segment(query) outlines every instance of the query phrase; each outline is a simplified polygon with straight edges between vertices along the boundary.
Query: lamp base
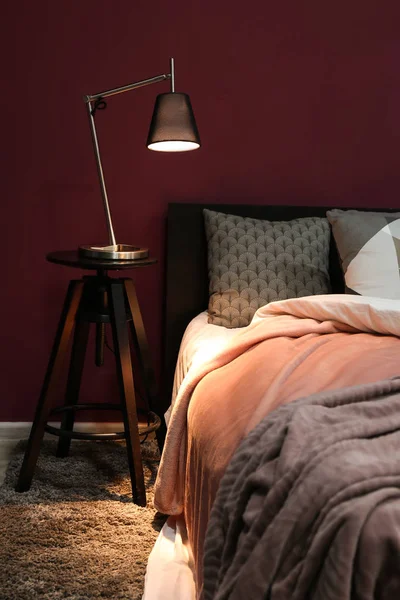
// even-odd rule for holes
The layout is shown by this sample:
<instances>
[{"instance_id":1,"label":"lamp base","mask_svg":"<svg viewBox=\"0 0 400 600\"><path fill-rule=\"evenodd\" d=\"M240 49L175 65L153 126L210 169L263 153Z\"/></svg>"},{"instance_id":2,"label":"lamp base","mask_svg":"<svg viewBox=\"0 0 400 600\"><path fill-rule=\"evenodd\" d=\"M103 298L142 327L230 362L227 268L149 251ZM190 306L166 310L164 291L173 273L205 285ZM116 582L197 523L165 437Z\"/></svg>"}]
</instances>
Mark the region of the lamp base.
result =
<instances>
[{"instance_id":1,"label":"lamp base","mask_svg":"<svg viewBox=\"0 0 400 600\"><path fill-rule=\"evenodd\" d=\"M134 260L146 258L148 257L149 253L148 249L125 244L115 244L117 245L99 246L79 246L79 254L87 258L103 260Z\"/></svg>"}]
</instances>

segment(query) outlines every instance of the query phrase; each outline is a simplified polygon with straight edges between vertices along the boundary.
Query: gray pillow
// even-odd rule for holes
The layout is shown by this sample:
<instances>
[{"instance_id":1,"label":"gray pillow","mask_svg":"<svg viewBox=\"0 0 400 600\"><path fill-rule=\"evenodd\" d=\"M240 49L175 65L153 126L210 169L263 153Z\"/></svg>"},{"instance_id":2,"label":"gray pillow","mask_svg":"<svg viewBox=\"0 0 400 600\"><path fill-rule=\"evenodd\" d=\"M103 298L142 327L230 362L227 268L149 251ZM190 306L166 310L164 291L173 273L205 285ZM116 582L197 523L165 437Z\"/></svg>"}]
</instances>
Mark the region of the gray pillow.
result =
<instances>
[{"instance_id":1,"label":"gray pillow","mask_svg":"<svg viewBox=\"0 0 400 600\"><path fill-rule=\"evenodd\" d=\"M208 322L230 328L246 326L250 323L255 312L258 308L272 301L318 294L330 293L329 263L330 228L326 218L312 217L301 218L288 221L268 221L242 217L203 209L208 251L209 293Z\"/></svg>"},{"instance_id":2,"label":"gray pillow","mask_svg":"<svg viewBox=\"0 0 400 600\"><path fill-rule=\"evenodd\" d=\"M360 295L396 299L400 299L400 279L399 275L400 255L400 213L379 212L335 209L327 212L328 219L332 226L332 232L340 257L345 280L346 292Z\"/></svg>"}]
</instances>

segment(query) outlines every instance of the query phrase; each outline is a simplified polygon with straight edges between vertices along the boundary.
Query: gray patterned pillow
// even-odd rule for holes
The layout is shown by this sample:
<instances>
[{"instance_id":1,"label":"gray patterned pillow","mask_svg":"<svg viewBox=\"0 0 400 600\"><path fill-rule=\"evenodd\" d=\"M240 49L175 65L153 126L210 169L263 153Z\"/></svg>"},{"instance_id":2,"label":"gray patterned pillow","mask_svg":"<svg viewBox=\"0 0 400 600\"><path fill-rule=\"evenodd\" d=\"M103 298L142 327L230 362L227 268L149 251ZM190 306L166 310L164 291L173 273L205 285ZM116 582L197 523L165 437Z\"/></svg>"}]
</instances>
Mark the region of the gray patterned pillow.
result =
<instances>
[{"instance_id":1,"label":"gray patterned pillow","mask_svg":"<svg viewBox=\"0 0 400 600\"><path fill-rule=\"evenodd\" d=\"M332 233L336 243L340 257L346 285L346 292L360 295L396 299L400 299L400 212L381 212L335 209L327 212L328 219L332 226Z\"/></svg>"},{"instance_id":2,"label":"gray patterned pillow","mask_svg":"<svg viewBox=\"0 0 400 600\"><path fill-rule=\"evenodd\" d=\"M246 326L250 323L255 312L258 308L272 301L318 294L330 293L329 263L330 228L326 218L312 217L301 218L288 221L267 221L226 214L204 209L204 214L208 253L209 291L210 295L208 311L209 315L208 322L230 328Z\"/></svg>"}]
</instances>

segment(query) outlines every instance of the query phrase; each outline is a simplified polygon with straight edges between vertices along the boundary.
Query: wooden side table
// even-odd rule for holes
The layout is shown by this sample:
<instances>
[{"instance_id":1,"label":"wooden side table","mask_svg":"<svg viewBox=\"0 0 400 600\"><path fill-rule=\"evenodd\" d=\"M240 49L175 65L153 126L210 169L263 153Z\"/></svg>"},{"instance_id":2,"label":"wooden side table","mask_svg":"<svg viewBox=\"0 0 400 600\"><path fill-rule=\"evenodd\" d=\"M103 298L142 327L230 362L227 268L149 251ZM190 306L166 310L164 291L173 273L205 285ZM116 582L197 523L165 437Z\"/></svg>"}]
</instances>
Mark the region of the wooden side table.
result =
<instances>
[{"instance_id":1,"label":"wooden side table","mask_svg":"<svg viewBox=\"0 0 400 600\"><path fill-rule=\"evenodd\" d=\"M27 491L30 487L45 431L59 436L57 456L67 457L72 439L100 440L111 439L125 439L134 502L143 506L147 505L140 448L140 434L155 431L161 453L165 437L166 428L163 416L157 416L157 389L145 330L133 281L128 278L109 277L106 272L150 266L156 263L156 259L152 258L130 261L96 260L79 256L78 251L60 251L47 254L47 260L56 264L96 271L95 275L70 281L57 330L16 488L18 492ZM78 400L90 325L94 323L96 330L96 349L95 362L99 366L103 363L104 331L106 323L111 324L119 390L120 404L79 404ZM87 409L105 409L122 410L124 432L93 434L74 431L75 411ZM149 419L147 427L139 431L129 334L130 333L147 402ZM53 392L67 354L72 333L73 338L64 405L52 410ZM62 413L61 428L52 427L47 424L50 414Z\"/></svg>"}]
</instances>

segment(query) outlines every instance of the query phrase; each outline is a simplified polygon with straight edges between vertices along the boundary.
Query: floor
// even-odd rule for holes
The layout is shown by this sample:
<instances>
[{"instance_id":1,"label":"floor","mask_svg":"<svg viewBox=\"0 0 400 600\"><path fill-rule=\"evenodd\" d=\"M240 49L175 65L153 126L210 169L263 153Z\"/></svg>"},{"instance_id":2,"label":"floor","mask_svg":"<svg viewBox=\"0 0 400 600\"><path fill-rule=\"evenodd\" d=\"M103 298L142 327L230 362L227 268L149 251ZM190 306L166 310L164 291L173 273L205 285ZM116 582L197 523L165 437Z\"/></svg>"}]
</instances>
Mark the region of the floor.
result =
<instances>
[{"instance_id":1,"label":"floor","mask_svg":"<svg viewBox=\"0 0 400 600\"><path fill-rule=\"evenodd\" d=\"M0 423L0 484L3 482L5 473L10 457L15 446L19 440L28 438L31 425L30 423Z\"/></svg>"},{"instance_id":2,"label":"floor","mask_svg":"<svg viewBox=\"0 0 400 600\"><path fill-rule=\"evenodd\" d=\"M8 439L4 437L0 437L0 485L3 481L5 472L13 449L19 440L21 438L15 439Z\"/></svg>"},{"instance_id":3,"label":"floor","mask_svg":"<svg viewBox=\"0 0 400 600\"><path fill-rule=\"evenodd\" d=\"M3 481L5 473L12 451L19 440L28 438L31 426L29 423L13 424L4 424L0 423L0 486ZM81 423L78 428L82 431L99 432L123 431L123 424L119 422L115 423L111 423ZM54 436L45 433L45 439L54 439ZM57 424L49 423L57 426Z\"/></svg>"}]
</instances>

